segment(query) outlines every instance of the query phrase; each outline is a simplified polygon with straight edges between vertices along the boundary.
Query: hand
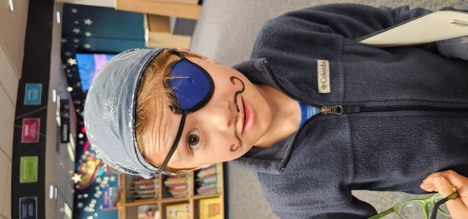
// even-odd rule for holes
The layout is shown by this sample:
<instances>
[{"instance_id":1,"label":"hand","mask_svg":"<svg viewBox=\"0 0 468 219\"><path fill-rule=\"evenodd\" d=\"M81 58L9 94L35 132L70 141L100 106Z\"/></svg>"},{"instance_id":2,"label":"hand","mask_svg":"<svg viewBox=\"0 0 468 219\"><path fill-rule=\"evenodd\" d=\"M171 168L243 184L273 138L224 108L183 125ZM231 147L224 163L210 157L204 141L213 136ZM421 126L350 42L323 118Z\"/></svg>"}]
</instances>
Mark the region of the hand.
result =
<instances>
[{"instance_id":1,"label":"hand","mask_svg":"<svg viewBox=\"0 0 468 219\"><path fill-rule=\"evenodd\" d=\"M452 170L446 170L448 171L436 172L431 174L425 179L423 181L420 186L423 189L428 192L438 192L443 196L441 197L446 197L452 193L452 187L455 186L459 194L459 197L453 200L449 200L446 204L453 219L464 219L468 218L468 178L460 175Z\"/></svg>"}]
</instances>

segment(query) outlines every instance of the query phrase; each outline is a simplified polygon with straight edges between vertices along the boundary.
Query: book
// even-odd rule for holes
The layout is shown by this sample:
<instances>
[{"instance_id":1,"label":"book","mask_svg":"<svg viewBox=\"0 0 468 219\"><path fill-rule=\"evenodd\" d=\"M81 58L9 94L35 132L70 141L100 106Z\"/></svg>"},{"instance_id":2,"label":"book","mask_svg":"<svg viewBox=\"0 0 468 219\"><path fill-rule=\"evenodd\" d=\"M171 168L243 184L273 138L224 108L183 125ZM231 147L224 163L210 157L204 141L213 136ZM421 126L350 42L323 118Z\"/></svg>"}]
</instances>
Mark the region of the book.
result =
<instances>
[{"instance_id":1,"label":"book","mask_svg":"<svg viewBox=\"0 0 468 219\"><path fill-rule=\"evenodd\" d=\"M164 181L165 189L165 191L167 191L170 193L165 193L164 197L172 197L177 198L182 197L186 197L191 194L189 193L190 187L190 175L186 174L180 174L182 175L171 176L167 176ZM171 195L166 195L166 194L170 194Z\"/></svg>"},{"instance_id":2,"label":"book","mask_svg":"<svg viewBox=\"0 0 468 219\"><path fill-rule=\"evenodd\" d=\"M413 45L426 43L464 36L468 36L468 13L456 11L437 11L400 24L377 32L358 39L359 42L366 45L370 45L378 47L385 47L396 46Z\"/></svg>"},{"instance_id":3,"label":"book","mask_svg":"<svg viewBox=\"0 0 468 219\"><path fill-rule=\"evenodd\" d=\"M138 206L138 219L160 219L160 213L158 207L158 205L140 205L142 206Z\"/></svg>"},{"instance_id":4,"label":"book","mask_svg":"<svg viewBox=\"0 0 468 219\"><path fill-rule=\"evenodd\" d=\"M220 164L216 164L209 167L202 169L197 172L196 173L196 191L198 195L202 195L220 193L221 179L219 179L219 175L221 166Z\"/></svg>"},{"instance_id":5,"label":"book","mask_svg":"<svg viewBox=\"0 0 468 219\"><path fill-rule=\"evenodd\" d=\"M199 205L199 218L202 219L220 219L222 218L221 205L222 205L221 198L217 197L219 198L215 198L201 199Z\"/></svg>"},{"instance_id":6,"label":"book","mask_svg":"<svg viewBox=\"0 0 468 219\"><path fill-rule=\"evenodd\" d=\"M130 186L130 189L133 190L148 190L155 189L156 186L153 184L145 184L143 185L134 185Z\"/></svg>"},{"instance_id":7,"label":"book","mask_svg":"<svg viewBox=\"0 0 468 219\"><path fill-rule=\"evenodd\" d=\"M190 219L190 204L188 203L182 203L184 204L179 204L167 205L166 208L166 218L169 219Z\"/></svg>"},{"instance_id":8,"label":"book","mask_svg":"<svg viewBox=\"0 0 468 219\"><path fill-rule=\"evenodd\" d=\"M158 176L156 175L149 179L145 179L139 176L134 176L132 179L131 184L128 188L128 194L130 195L130 199L132 200L153 199L157 199L158 197L159 192Z\"/></svg>"},{"instance_id":9,"label":"book","mask_svg":"<svg viewBox=\"0 0 468 219\"><path fill-rule=\"evenodd\" d=\"M205 168L201 170L197 173L197 177L201 178L209 176L214 175L218 172L217 171L216 165L212 165L212 166Z\"/></svg>"}]
</instances>

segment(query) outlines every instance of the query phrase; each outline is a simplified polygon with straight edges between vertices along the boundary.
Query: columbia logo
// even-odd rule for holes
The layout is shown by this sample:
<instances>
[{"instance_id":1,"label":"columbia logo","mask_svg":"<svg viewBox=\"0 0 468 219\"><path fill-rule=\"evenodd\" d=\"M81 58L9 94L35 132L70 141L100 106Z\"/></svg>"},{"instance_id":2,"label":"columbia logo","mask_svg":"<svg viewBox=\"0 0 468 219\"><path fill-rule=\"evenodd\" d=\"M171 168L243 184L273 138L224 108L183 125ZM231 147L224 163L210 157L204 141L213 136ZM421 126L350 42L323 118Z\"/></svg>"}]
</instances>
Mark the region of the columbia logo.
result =
<instances>
[{"instance_id":1,"label":"columbia logo","mask_svg":"<svg viewBox=\"0 0 468 219\"><path fill-rule=\"evenodd\" d=\"M319 93L330 93L330 77L329 62L326 60L317 60L317 81L318 89Z\"/></svg>"}]
</instances>

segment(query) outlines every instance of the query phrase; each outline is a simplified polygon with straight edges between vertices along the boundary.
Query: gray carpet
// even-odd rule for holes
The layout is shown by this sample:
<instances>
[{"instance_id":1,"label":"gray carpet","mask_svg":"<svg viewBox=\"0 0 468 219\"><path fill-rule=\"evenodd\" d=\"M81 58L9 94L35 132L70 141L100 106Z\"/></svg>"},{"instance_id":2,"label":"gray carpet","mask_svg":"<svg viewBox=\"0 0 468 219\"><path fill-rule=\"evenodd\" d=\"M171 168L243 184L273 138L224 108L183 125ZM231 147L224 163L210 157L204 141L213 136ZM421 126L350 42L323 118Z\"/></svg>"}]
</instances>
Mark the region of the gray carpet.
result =
<instances>
[{"instance_id":1,"label":"gray carpet","mask_svg":"<svg viewBox=\"0 0 468 219\"><path fill-rule=\"evenodd\" d=\"M462 0L361 0L339 1L317 0L204 0L202 13L194 32L192 40L191 50L195 51L215 59L219 63L230 66L248 59L252 47L257 33L266 20L291 10L326 3L338 2L359 3L377 6L383 5L393 7L404 5L409 5L413 7L423 7L435 10L445 6L451 6L459 8L468 8L468 1ZM261 188L255 176L250 172L228 164L228 184L229 196L228 200L229 218L234 219L258 219L277 218L272 212L262 195ZM384 210L396 203L417 196L400 193L356 191L355 196L372 204L379 210Z\"/></svg>"}]
</instances>

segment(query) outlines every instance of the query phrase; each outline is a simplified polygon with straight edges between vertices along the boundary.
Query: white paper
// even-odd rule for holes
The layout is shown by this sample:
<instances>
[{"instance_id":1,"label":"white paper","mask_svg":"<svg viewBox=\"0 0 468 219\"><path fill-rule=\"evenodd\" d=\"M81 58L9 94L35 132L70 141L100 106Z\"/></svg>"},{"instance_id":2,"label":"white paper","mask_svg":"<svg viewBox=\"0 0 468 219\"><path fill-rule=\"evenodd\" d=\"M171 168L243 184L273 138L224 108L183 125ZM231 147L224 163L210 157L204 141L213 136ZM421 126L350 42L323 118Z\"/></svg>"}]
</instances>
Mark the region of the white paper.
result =
<instances>
[{"instance_id":1,"label":"white paper","mask_svg":"<svg viewBox=\"0 0 468 219\"><path fill-rule=\"evenodd\" d=\"M437 11L412 20L410 21L373 34L365 37L359 42L363 44L376 46L379 47L410 45L426 43L453 38L464 36L468 36L468 13L455 11Z\"/></svg>"}]
</instances>

